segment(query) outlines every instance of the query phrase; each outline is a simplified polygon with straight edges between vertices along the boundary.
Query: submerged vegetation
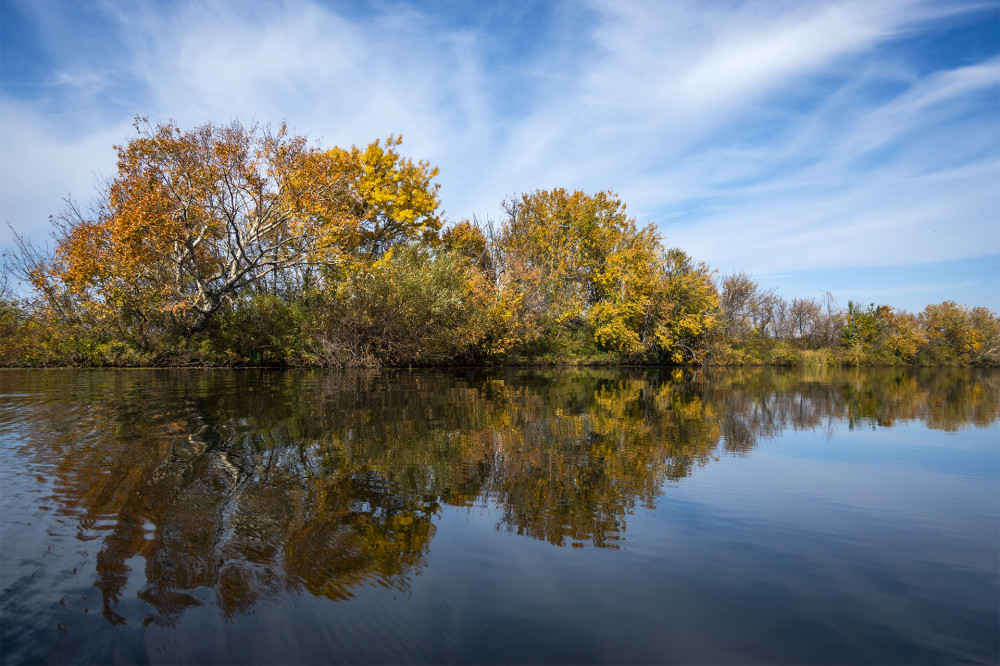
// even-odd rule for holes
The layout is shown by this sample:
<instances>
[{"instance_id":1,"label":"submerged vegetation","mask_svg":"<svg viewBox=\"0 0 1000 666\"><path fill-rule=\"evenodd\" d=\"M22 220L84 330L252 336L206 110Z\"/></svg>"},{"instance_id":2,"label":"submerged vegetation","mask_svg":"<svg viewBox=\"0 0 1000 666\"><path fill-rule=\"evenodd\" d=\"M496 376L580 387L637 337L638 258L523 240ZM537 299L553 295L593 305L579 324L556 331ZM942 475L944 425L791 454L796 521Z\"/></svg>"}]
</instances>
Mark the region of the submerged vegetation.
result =
<instances>
[{"instance_id":1,"label":"submerged vegetation","mask_svg":"<svg viewBox=\"0 0 1000 666\"><path fill-rule=\"evenodd\" d=\"M988 309L943 302L915 315L878 304L840 308L831 297L786 300L742 272L721 276L680 249L666 247L652 225L639 227L616 194L541 190L507 199L500 220L464 220L445 227L439 213L437 168L401 156L399 136L349 149L324 149L282 128L209 124L185 132L171 123L152 126L140 118L135 139L118 148L118 169L92 212L71 203L53 225L54 247L40 248L18 236L18 250L5 258L0 288L0 366L300 365L353 366L524 363L612 363L770 365L997 365L1000 361L1000 318ZM15 280L31 284L31 297L15 297Z\"/></svg>"}]
</instances>

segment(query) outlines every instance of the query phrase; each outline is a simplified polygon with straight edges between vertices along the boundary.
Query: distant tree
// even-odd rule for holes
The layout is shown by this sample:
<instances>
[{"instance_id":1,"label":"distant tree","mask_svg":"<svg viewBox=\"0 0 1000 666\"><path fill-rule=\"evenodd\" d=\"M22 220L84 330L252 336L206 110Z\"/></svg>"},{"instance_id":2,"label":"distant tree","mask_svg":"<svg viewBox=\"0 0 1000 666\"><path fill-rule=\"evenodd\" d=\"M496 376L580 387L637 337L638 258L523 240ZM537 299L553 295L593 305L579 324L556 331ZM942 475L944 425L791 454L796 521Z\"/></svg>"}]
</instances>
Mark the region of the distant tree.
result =
<instances>
[{"instance_id":1,"label":"distant tree","mask_svg":"<svg viewBox=\"0 0 1000 666\"><path fill-rule=\"evenodd\" d=\"M813 340L821 318L821 306L816 300L795 298L788 304L788 316L790 327L790 335L805 344Z\"/></svg>"},{"instance_id":2,"label":"distant tree","mask_svg":"<svg viewBox=\"0 0 1000 666\"><path fill-rule=\"evenodd\" d=\"M753 313L757 305L757 298L758 284L744 271L739 271L724 276L721 280L719 302L724 332L730 339L737 340L745 338L751 334L753 329L752 320Z\"/></svg>"},{"instance_id":3,"label":"distant tree","mask_svg":"<svg viewBox=\"0 0 1000 666\"><path fill-rule=\"evenodd\" d=\"M653 301L646 319L645 342L648 357L652 360L668 360L675 363L688 362L699 363L708 336L717 326L718 295L713 280L713 272L706 264L694 260L679 248L672 248L663 255L662 286L654 292Z\"/></svg>"},{"instance_id":4,"label":"distant tree","mask_svg":"<svg viewBox=\"0 0 1000 666\"><path fill-rule=\"evenodd\" d=\"M815 342L818 347L836 347L840 338L840 331L843 324L843 313L831 291L826 291L820 299L820 311L814 332Z\"/></svg>"},{"instance_id":5,"label":"distant tree","mask_svg":"<svg viewBox=\"0 0 1000 666\"><path fill-rule=\"evenodd\" d=\"M849 301L841 333L843 346L849 351L849 359L855 363L886 365L906 364L914 362L919 346L926 340L916 317L906 312L897 312L891 306L870 304L867 308L861 308Z\"/></svg>"},{"instance_id":6,"label":"distant tree","mask_svg":"<svg viewBox=\"0 0 1000 666\"><path fill-rule=\"evenodd\" d=\"M720 307L722 318L722 325L728 337L735 341L745 340L755 334L763 337L774 333L773 326L776 318L781 316L783 307L782 300L773 289L763 289L746 271L737 271L723 277L720 290Z\"/></svg>"},{"instance_id":7,"label":"distant tree","mask_svg":"<svg viewBox=\"0 0 1000 666\"><path fill-rule=\"evenodd\" d=\"M927 306L920 316L920 320L924 327L926 340L922 353L925 360L937 364L969 364L996 365L1000 360L1000 318L986 308L978 307L970 310L952 301L947 301L940 304Z\"/></svg>"}]
</instances>

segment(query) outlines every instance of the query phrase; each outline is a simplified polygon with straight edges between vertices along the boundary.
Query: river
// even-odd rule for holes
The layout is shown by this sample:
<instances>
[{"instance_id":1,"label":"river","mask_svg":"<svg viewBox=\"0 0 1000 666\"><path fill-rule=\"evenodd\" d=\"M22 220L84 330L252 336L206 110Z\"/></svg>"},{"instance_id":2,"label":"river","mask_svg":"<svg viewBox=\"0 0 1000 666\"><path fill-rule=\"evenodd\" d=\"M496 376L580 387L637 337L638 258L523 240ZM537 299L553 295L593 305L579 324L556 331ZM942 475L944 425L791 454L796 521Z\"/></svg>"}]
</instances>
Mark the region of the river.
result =
<instances>
[{"instance_id":1,"label":"river","mask_svg":"<svg viewBox=\"0 0 1000 666\"><path fill-rule=\"evenodd\" d=\"M2 502L0 656L3 663L879 663L997 663L1000 655L1000 371L960 369L628 369L588 368L361 372L238 370L0 370L0 498Z\"/></svg>"}]
</instances>

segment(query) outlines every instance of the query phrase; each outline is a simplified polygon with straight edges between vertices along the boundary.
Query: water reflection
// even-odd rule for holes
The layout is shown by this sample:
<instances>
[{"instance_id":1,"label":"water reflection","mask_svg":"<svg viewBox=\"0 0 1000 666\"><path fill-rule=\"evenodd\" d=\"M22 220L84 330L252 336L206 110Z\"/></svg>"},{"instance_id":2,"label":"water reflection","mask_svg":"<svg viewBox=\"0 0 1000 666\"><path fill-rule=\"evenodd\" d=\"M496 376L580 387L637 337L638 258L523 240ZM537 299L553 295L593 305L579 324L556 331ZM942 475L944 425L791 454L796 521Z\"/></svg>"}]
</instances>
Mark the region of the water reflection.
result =
<instances>
[{"instance_id":1,"label":"water reflection","mask_svg":"<svg viewBox=\"0 0 1000 666\"><path fill-rule=\"evenodd\" d=\"M997 373L961 370L647 371L579 370L443 373L372 373L181 371L4 373L0 434L18 434L33 476L52 487L51 503L80 540L99 544L95 573L105 619L115 625L133 622L172 624L187 610L206 603L201 590L212 590L215 603L228 618L247 613L255 606L302 592L335 600L350 599L360 585L391 586L404 592L424 565L442 507L498 507L499 528L557 545L619 547L626 535L626 521L638 506L654 506L668 482L678 482L722 454L750 455L760 441L788 430L887 427L911 419L943 431L990 424L1000 416L1000 382ZM145 570L138 597L148 604L139 619L120 608L137 561Z\"/></svg>"}]
</instances>

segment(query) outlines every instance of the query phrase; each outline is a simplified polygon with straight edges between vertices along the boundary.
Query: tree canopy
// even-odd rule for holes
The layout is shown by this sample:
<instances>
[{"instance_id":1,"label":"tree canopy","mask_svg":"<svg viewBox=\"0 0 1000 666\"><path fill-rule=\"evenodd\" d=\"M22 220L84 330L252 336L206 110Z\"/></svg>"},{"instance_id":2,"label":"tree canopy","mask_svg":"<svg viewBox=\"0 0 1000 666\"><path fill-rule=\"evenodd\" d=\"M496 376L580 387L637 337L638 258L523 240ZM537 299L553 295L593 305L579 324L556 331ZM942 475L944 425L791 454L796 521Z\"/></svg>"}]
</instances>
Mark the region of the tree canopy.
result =
<instances>
[{"instance_id":1,"label":"tree canopy","mask_svg":"<svg viewBox=\"0 0 1000 666\"><path fill-rule=\"evenodd\" d=\"M312 266L336 268L375 261L390 247L439 227L437 186L430 182L438 172L426 163L414 164L397 153L400 137L370 144L366 150L323 149L281 127L276 130L234 122L224 126L207 124L185 132L171 122L154 126L143 120L136 121L138 137L117 148L117 170L94 214L87 217L74 205L62 217L52 264L33 275L37 286L55 282L73 297L77 306L101 315L140 323L167 318L191 330L202 330L217 310L247 287L283 283L299 284Z\"/></svg>"},{"instance_id":2,"label":"tree canopy","mask_svg":"<svg viewBox=\"0 0 1000 666\"><path fill-rule=\"evenodd\" d=\"M54 248L41 250L16 235L20 250L4 258L0 286L0 365L296 364L357 366L463 363L876 364L997 365L1000 361L1000 317L983 307L969 308L948 301L912 315L883 304L840 309L829 291L820 299L785 299L741 271L721 276L680 249L666 245L653 224L639 225L617 193L541 189L507 198L500 219L444 221L435 166L401 154L402 137L395 135L360 146L326 148L282 126L208 123L191 129L137 119L135 137L117 147L117 171L101 186L97 203L87 212L72 202L54 222ZM10 288L11 272L35 286L34 299L17 301Z\"/></svg>"}]
</instances>

